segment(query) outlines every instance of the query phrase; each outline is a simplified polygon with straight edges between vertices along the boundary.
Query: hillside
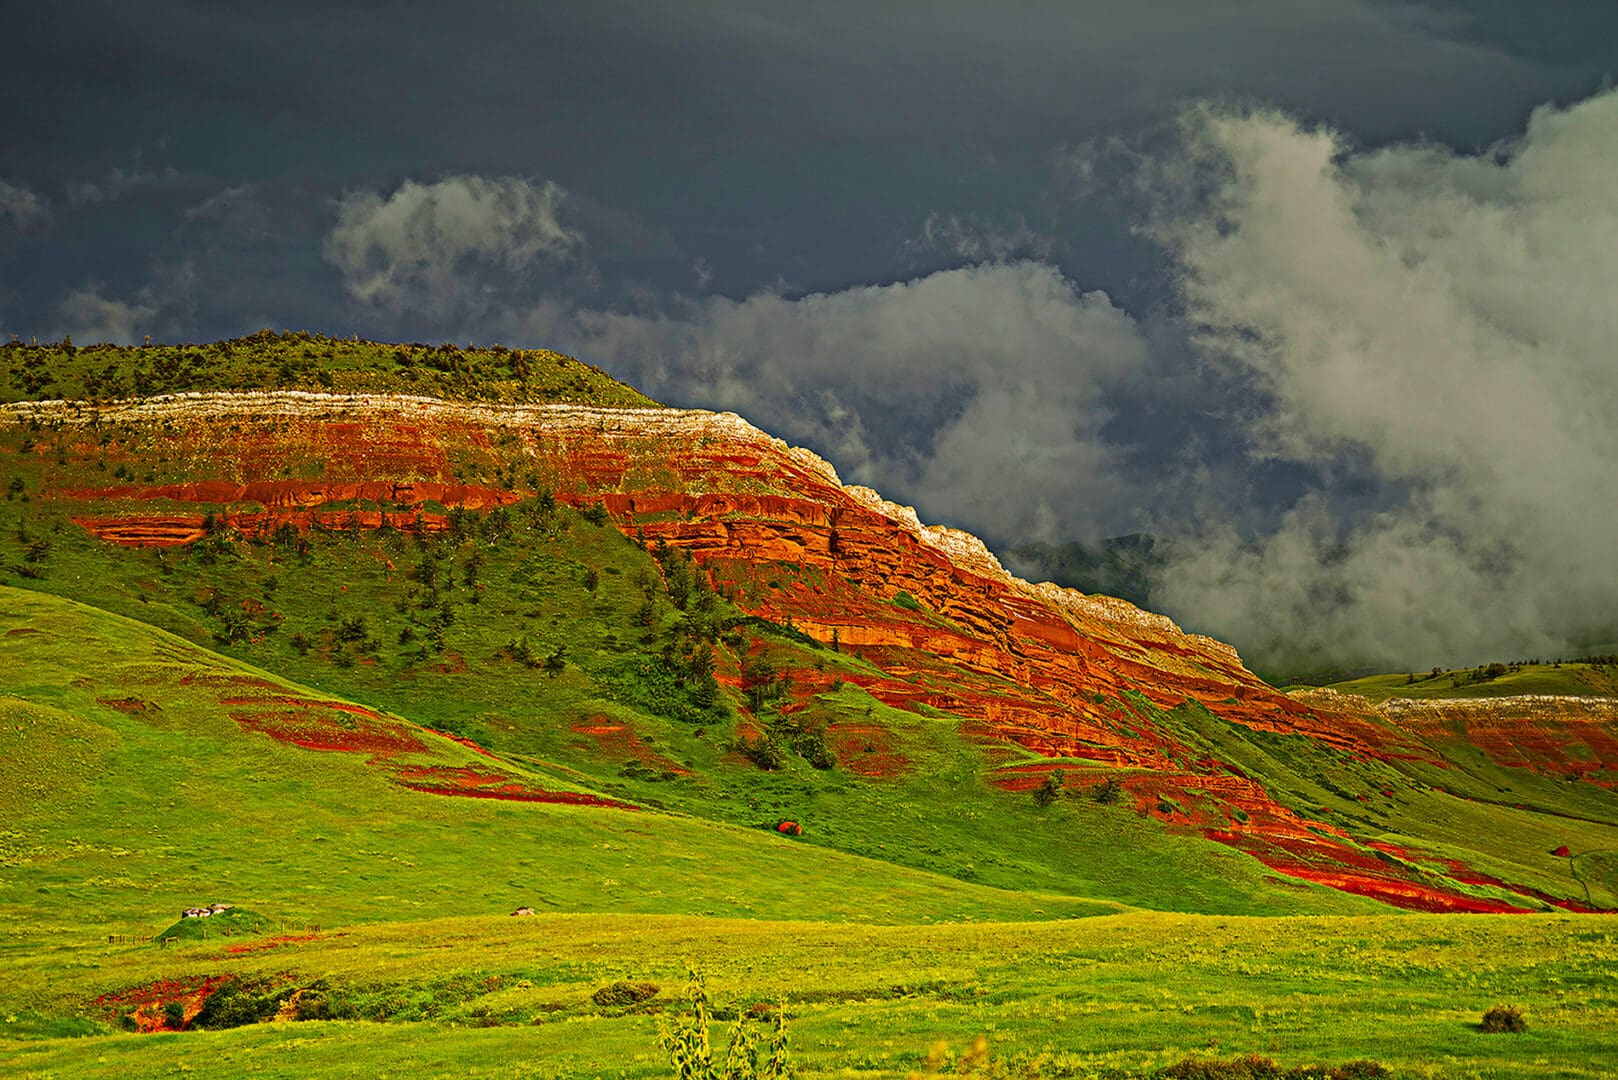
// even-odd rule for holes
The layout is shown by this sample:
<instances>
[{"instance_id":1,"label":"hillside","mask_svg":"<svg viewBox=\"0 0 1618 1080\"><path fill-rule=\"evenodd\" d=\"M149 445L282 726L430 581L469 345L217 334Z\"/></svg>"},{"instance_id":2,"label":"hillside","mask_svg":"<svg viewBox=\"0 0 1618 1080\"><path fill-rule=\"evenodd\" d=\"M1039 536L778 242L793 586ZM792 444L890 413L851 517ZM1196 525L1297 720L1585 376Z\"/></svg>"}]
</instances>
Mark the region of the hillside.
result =
<instances>
[{"instance_id":1,"label":"hillside","mask_svg":"<svg viewBox=\"0 0 1618 1080\"><path fill-rule=\"evenodd\" d=\"M1566 697L1547 704L1387 703L1325 690L1283 695L1249 672L1233 649L1120 600L1013 578L973 536L931 525L732 415L658 407L576 361L547 360L514 381L492 350L458 373L458 392L397 392L392 346L320 341L290 387L256 348L306 350L305 339L270 337L199 350L181 385L148 397L52 399L43 385L0 407L0 577L0 748L18 763L7 811L0 913L11 942L45 980L0 997L37 1034L66 1033L64 1016L111 1022L94 1000L180 977L276 969L295 954L312 1002L328 969L371 996L344 1016L374 1020L388 995L461 1002L429 1017L530 1024L558 1001L558 1019L603 1020L574 991L609 970L570 958L547 970L442 958L388 959L393 925L420 922L482 951L509 935L486 921L517 908L618 920L658 914L694 941L704 919L761 919L781 936L836 936L819 924L1023 923L1146 909L1226 918L1618 910L1618 724L1609 706ZM219 900L316 933L259 954L198 942L198 965L110 941L105 976L62 975L43 943L156 934L189 906ZM75 351L82 373L152 371L158 349ZM1209 924L1124 914L1148 935L1206 934ZM520 977L532 985L508 1001L454 980ZM168 986L197 1009L218 982ZM954 1001L953 976L916 992ZM985 930L991 952L1022 931ZM248 390L209 387L255 370ZM647 958L664 982L677 957ZM825 1042L824 1061L858 1060ZM848 978L909 983L874 970Z\"/></svg>"},{"instance_id":2,"label":"hillside","mask_svg":"<svg viewBox=\"0 0 1618 1080\"><path fill-rule=\"evenodd\" d=\"M1528 695L1544 695L1601 698L1618 698L1618 669L1612 664L1578 661L1496 663L1471 669L1434 669L1430 672L1378 674L1329 684L1328 688L1346 694L1358 695L1376 704L1394 698L1418 700L1451 700L1482 699Z\"/></svg>"}]
</instances>

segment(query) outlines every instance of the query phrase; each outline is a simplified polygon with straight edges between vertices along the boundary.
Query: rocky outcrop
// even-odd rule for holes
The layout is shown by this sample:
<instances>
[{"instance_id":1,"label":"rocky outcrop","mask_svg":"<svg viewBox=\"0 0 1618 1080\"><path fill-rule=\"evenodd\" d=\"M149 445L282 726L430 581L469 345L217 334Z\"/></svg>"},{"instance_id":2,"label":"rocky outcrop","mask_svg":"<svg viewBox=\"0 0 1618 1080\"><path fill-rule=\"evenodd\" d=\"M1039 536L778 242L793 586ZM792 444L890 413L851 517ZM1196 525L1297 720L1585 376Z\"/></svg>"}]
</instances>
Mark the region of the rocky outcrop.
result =
<instances>
[{"instance_id":1,"label":"rocky outcrop","mask_svg":"<svg viewBox=\"0 0 1618 1080\"><path fill-rule=\"evenodd\" d=\"M1511 768L1523 768L1546 775L1582 780L1618 790L1618 700L1571 696L1521 695L1501 697L1436 700L1391 699L1378 707L1377 712L1402 728L1431 743L1460 742L1482 749L1494 763Z\"/></svg>"}]
</instances>

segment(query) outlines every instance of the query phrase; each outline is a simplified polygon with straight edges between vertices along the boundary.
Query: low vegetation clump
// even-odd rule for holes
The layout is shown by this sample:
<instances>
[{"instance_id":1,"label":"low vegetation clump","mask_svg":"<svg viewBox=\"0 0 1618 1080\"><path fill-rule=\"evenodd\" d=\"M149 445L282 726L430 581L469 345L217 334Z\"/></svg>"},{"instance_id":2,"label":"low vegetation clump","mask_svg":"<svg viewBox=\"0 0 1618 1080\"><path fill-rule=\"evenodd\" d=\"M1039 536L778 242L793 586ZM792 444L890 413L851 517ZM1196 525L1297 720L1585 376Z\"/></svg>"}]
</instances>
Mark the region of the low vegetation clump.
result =
<instances>
[{"instance_id":1,"label":"low vegetation clump","mask_svg":"<svg viewBox=\"0 0 1618 1080\"><path fill-rule=\"evenodd\" d=\"M1393 1075L1383 1066L1370 1060L1358 1060L1335 1066L1311 1065L1284 1067L1269 1058L1254 1054L1230 1059L1188 1058L1161 1071L1156 1075L1164 1080L1379 1080Z\"/></svg>"},{"instance_id":2,"label":"low vegetation clump","mask_svg":"<svg viewBox=\"0 0 1618 1080\"><path fill-rule=\"evenodd\" d=\"M1528 1027L1520 1009L1516 1006L1498 1005L1487 1010L1483 1015L1480 1027L1484 1033L1522 1033Z\"/></svg>"},{"instance_id":3,"label":"low vegetation clump","mask_svg":"<svg viewBox=\"0 0 1618 1080\"><path fill-rule=\"evenodd\" d=\"M636 983L620 980L596 990L592 995L592 1000L595 1004L605 1007L626 1007L652 999L659 993L660 987L651 983Z\"/></svg>"}]
</instances>

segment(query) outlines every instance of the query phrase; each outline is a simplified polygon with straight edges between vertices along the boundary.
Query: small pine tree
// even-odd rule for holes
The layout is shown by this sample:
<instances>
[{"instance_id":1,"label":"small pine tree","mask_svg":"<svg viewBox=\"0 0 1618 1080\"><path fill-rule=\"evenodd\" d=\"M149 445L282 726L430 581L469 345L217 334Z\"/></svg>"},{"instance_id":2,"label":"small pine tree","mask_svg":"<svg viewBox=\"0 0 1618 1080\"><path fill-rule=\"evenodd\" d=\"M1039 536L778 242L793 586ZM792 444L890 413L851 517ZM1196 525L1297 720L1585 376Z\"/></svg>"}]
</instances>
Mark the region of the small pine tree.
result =
<instances>
[{"instance_id":1,"label":"small pine tree","mask_svg":"<svg viewBox=\"0 0 1618 1080\"><path fill-rule=\"evenodd\" d=\"M1034 791L1034 800L1039 807L1046 807L1060 799L1065 791L1065 778L1062 770L1058 769L1047 774L1042 784Z\"/></svg>"}]
</instances>

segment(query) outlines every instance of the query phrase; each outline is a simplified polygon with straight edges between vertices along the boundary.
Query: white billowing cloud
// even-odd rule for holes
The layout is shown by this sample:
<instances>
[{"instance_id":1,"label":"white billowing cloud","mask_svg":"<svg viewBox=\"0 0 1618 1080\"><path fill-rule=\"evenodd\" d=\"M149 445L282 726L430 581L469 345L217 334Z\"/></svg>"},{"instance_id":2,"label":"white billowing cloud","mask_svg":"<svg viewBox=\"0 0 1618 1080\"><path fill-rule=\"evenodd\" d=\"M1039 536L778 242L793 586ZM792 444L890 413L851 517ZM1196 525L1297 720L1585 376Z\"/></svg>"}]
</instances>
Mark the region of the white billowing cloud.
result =
<instances>
[{"instance_id":1,"label":"white billowing cloud","mask_svg":"<svg viewBox=\"0 0 1618 1080\"><path fill-rule=\"evenodd\" d=\"M584 242L580 234L566 226L558 216L566 195L556 184L511 177L487 178L463 174L428 184L407 180L386 197L371 191L349 193L339 203L337 221L325 239L324 257L341 271L347 291L357 300L391 310L416 309L438 314L481 308L477 271L519 276L541 261L564 259Z\"/></svg>"},{"instance_id":2,"label":"white billowing cloud","mask_svg":"<svg viewBox=\"0 0 1618 1080\"><path fill-rule=\"evenodd\" d=\"M20 231L34 225L48 221L51 215L48 200L29 188L0 180L0 230L12 229Z\"/></svg>"},{"instance_id":3,"label":"white billowing cloud","mask_svg":"<svg viewBox=\"0 0 1618 1080\"><path fill-rule=\"evenodd\" d=\"M152 330L152 321L158 314L157 307L138 301L123 301L104 296L99 285L92 284L68 295L58 308L58 315L62 325L57 337L71 336L77 345L100 343L134 344Z\"/></svg>"},{"instance_id":4,"label":"white billowing cloud","mask_svg":"<svg viewBox=\"0 0 1618 1080\"><path fill-rule=\"evenodd\" d=\"M1204 351L1250 381L1269 403L1248 432L1255 453L1330 469L1346 457L1363 461L1382 490L1407 492L1393 507L1360 518L1330 510L1326 498L1305 500L1273 535L1251 544L1217 528L1185 541L1161 593L1170 609L1245 644L1260 661L1310 653L1398 664L1476 660L1597 643L1618 628L1618 562L1611 557L1618 518L1618 320L1618 92L1607 92L1566 109L1537 109L1520 138L1475 157L1417 144L1354 153L1331 130L1306 129L1277 112L1198 108L1185 120L1186 172L1214 185L1200 212L1162 222L1161 234L1181 262L1186 309Z\"/></svg>"},{"instance_id":5,"label":"white billowing cloud","mask_svg":"<svg viewBox=\"0 0 1618 1080\"><path fill-rule=\"evenodd\" d=\"M1103 503L1110 507L1122 497L1112 450L1103 438L1106 388L1137 376L1148 362L1146 343L1134 321L1100 292L1081 292L1049 265L1023 262L943 270L916 280L792 298L770 293L686 302L676 313L652 316L539 307L514 328L518 337L555 342L590 358L601 358L652 395L735 410L775 433L814 448L837 463L848 479L871 484L889 496L914 501L923 514L1004 539L1047 533L1060 538L1085 529Z\"/></svg>"}]
</instances>

